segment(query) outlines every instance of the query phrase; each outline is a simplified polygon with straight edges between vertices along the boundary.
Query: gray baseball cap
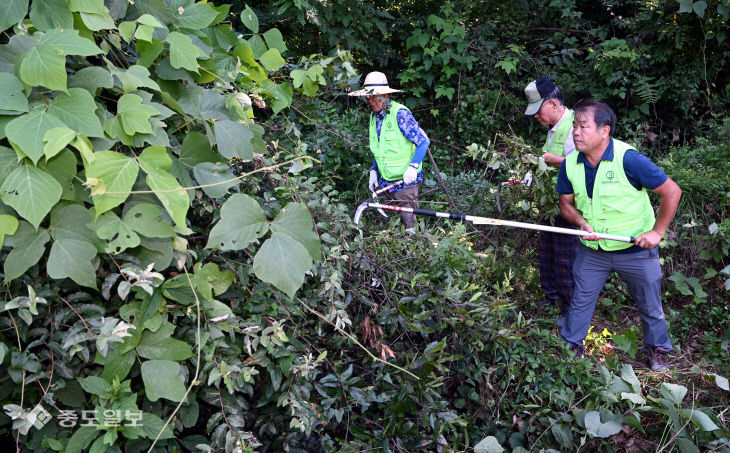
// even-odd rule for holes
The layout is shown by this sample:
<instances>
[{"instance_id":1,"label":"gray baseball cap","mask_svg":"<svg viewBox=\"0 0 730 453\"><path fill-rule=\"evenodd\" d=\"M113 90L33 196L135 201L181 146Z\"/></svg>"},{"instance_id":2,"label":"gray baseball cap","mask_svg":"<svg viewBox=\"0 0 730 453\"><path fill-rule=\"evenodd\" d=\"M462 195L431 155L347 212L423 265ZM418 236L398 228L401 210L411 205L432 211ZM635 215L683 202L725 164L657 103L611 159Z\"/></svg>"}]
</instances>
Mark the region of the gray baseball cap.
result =
<instances>
[{"instance_id":1,"label":"gray baseball cap","mask_svg":"<svg viewBox=\"0 0 730 453\"><path fill-rule=\"evenodd\" d=\"M528 105L524 115L530 116L535 115L540 109L546 97L556 88L552 78L545 76L532 81L528 84L524 91L528 101Z\"/></svg>"}]
</instances>

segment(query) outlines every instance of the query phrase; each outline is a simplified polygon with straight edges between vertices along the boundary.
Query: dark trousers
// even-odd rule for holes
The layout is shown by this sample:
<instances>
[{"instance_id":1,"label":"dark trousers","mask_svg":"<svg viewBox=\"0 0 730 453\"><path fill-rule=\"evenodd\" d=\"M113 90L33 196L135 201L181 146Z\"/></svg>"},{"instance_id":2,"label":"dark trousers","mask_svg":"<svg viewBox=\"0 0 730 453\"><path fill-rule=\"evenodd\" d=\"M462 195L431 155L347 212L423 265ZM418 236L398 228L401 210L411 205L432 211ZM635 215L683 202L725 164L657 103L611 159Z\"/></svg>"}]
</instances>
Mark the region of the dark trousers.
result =
<instances>
[{"instance_id":1,"label":"dark trousers","mask_svg":"<svg viewBox=\"0 0 730 453\"><path fill-rule=\"evenodd\" d=\"M541 232L539 236L539 266L541 282L541 287L545 295L546 300L561 305L561 311L567 308L571 301L575 285L573 277L573 266L579 241L578 236L547 232ZM552 226L575 229L573 225L558 215L553 220ZM551 225L549 221L542 224Z\"/></svg>"},{"instance_id":2,"label":"dark trousers","mask_svg":"<svg viewBox=\"0 0 730 453\"><path fill-rule=\"evenodd\" d=\"M387 192L382 195L392 204L398 206L413 208L418 208L418 200L417 200L420 184L418 185L411 186L396 192L390 193ZM401 212L401 220L405 227L406 228L413 228L415 221L416 215L408 212Z\"/></svg>"}]
</instances>

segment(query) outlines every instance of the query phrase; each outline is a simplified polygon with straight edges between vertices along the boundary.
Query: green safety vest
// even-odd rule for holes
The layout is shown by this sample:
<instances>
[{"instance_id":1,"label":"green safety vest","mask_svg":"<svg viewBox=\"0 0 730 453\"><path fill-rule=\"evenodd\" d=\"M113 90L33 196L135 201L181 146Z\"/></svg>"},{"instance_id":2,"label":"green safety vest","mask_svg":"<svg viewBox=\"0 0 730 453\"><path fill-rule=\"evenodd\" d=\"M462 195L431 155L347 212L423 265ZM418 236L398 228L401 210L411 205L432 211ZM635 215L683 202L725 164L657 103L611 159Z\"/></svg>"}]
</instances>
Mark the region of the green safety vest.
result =
<instances>
[{"instance_id":1,"label":"green safety vest","mask_svg":"<svg viewBox=\"0 0 730 453\"><path fill-rule=\"evenodd\" d=\"M592 198L588 197L585 180L585 165L578 162L579 151L566 157L566 174L573 187L575 197L574 202L577 209L596 232L635 237L653 228L655 221L654 211L645 188L638 190L630 184L623 167L624 152L635 147L613 138L613 161L601 160L596 175ZM598 249L599 244L602 250L611 251L629 248L633 244L609 240L589 241L582 240L583 244L593 249Z\"/></svg>"},{"instance_id":2,"label":"green safety vest","mask_svg":"<svg viewBox=\"0 0 730 453\"><path fill-rule=\"evenodd\" d=\"M552 141L548 147L549 135L546 139L542 149L543 152L549 152L552 154L559 156L565 156L564 147L573 125L574 113L572 110L568 109L568 114L559 124L553 136Z\"/></svg>"},{"instance_id":3,"label":"green safety vest","mask_svg":"<svg viewBox=\"0 0 730 453\"><path fill-rule=\"evenodd\" d=\"M415 154L415 145L402 134L397 122L397 112L401 109L409 110L401 104L391 101L390 108L385 117L381 126L380 139L378 139L375 114L371 113L369 129L370 148L375 157L380 175L386 180L391 181L402 179L403 175Z\"/></svg>"}]
</instances>

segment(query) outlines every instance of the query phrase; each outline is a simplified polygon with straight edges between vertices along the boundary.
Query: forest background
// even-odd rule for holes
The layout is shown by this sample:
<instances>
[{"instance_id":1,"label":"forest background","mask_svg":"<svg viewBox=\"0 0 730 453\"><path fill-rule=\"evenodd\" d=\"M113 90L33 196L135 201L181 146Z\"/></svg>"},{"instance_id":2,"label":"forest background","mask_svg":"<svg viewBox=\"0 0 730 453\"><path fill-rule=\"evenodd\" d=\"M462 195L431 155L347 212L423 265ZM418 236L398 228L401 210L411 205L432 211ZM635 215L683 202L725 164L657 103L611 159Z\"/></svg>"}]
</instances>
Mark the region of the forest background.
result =
<instances>
[{"instance_id":1,"label":"forest background","mask_svg":"<svg viewBox=\"0 0 730 453\"><path fill-rule=\"evenodd\" d=\"M729 451L730 300L730 49L729 0L616 1L546 0L451 2L435 1L286 0L239 2L172 0L5 0L0 9L0 237L4 284L0 312L0 441L6 450L71 452L202 451L250 452L381 451ZM417 236L404 235L395 215L386 221L368 210L360 227L351 222L356 206L369 196L365 187L371 159L366 138L368 105L347 95L369 70L383 70L432 140L421 197L422 207L531 222L554 210L552 171L538 160L545 131L524 114L524 87L537 76L550 75L564 91L568 107L587 95L605 100L617 111L617 137L632 143L659 164L684 190L678 214L662 244L665 312L674 349L667 374L648 371L641 356L637 312L624 285L613 277L604 288L587 342L587 358L574 361L558 339L554 310L541 310L535 232L421 218ZM501 184L522 179L530 171L536 179L532 188Z\"/></svg>"}]
</instances>

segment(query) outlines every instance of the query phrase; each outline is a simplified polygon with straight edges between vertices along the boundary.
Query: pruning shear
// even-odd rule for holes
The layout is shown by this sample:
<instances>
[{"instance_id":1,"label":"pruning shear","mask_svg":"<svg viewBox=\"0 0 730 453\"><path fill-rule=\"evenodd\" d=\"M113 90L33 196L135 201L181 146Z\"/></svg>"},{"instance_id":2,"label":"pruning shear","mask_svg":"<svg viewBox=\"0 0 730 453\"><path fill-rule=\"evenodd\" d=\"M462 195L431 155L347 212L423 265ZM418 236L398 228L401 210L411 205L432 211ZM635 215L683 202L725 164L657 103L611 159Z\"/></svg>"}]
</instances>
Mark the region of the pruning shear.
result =
<instances>
[{"instance_id":1,"label":"pruning shear","mask_svg":"<svg viewBox=\"0 0 730 453\"><path fill-rule=\"evenodd\" d=\"M379 195L379 194L383 193L399 185L403 182L402 180L398 180L387 186L372 192L372 197L371 197L374 201ZM387 218L388 216L381 208L377 208L378 211L382 216Z\"/></svg>"}]
</instances>

